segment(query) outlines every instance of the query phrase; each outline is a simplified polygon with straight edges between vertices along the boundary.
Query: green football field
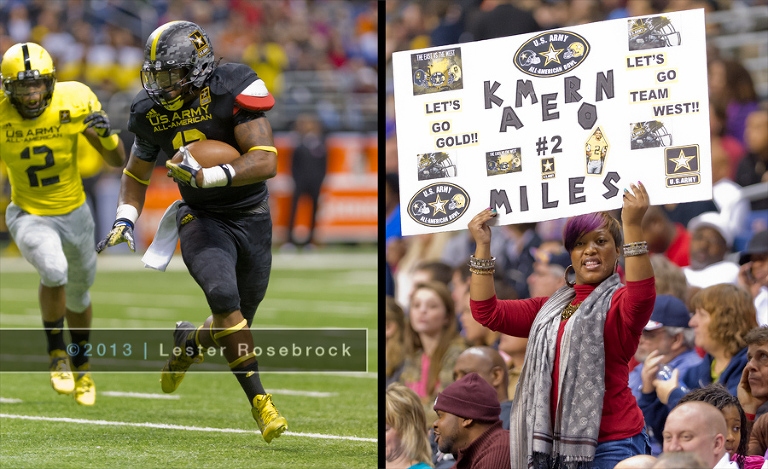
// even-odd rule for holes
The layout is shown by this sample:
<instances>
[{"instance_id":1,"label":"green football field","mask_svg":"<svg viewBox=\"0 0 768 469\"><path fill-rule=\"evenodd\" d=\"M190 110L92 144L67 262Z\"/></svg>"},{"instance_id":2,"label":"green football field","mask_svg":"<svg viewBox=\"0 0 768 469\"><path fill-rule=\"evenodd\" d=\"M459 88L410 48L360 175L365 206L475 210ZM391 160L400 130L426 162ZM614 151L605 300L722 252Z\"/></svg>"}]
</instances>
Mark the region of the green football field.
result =
<instances>
[{"instance_id":1,"label":"green football field","mask_svg":"<svg viewBox=\"0 0 768 469\"><path fill-rule=\"evenodd\" d=\"M254 328L363 328L368 330L368 371L353 373L262 373L262 382L288 423L288 431L268 445L261 437L244 393L231 373L189 373L174 394L161 393L158 373L93 372L98 397L94 407L77 406L72 396L60 396L51 389L48 373L0 372L0 467L103 468L259 467L370 468L377 466L377 255L373 248L366 250L320 250L302 254L275 254L269 290L254 319ZM102 256L91 295L94 315L93 327L116 329L167 328L169 346L175 321L183 319L198 325L209 315L204 296L179 259L174 259L165 273L144 269L139 256ZM0 328L38 328L43 336L37 296L39 277L23 259L0 256Z\"/></svg>"}]
</instances>

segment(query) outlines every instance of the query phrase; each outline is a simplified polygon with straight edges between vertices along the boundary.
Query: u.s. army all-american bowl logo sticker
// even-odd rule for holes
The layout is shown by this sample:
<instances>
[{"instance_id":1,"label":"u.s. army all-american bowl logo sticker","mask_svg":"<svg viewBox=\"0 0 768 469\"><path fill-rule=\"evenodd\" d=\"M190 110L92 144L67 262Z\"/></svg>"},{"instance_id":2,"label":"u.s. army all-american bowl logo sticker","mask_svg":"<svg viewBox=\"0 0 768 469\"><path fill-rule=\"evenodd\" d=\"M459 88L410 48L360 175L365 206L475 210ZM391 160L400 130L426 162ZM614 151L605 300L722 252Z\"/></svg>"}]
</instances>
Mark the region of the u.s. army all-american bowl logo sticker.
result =
<instances>
[{"instance_id":1,"label":"u.s. army all-american bowl logo sticker","mask_svg":"<svg viewBox=\"0 0 768 469\"><path fill-rule=\"evenodd\" d=\"M459 219L466 211L469 205L470 199L466 191L457 185L450 183L435 183L423 188L412 197L409 203L408 214L415 222L425 226L445 226Z\"/></svg>"},{"instance_id":2,"label":"u.s. army all-american bowl logo sticker","mask_svg":"<svg viewBox=\"0 0 768 469\"><path fill-rule=\"evenodd\" d=\"M579 35L568 31L550 31L533 37L524 43L516 52L514 56L515 66L522 72L532 76L541 77L557 76L572 70L582 63L588 55L590 50L589 43Z\"/></svg>"}]
</instances>

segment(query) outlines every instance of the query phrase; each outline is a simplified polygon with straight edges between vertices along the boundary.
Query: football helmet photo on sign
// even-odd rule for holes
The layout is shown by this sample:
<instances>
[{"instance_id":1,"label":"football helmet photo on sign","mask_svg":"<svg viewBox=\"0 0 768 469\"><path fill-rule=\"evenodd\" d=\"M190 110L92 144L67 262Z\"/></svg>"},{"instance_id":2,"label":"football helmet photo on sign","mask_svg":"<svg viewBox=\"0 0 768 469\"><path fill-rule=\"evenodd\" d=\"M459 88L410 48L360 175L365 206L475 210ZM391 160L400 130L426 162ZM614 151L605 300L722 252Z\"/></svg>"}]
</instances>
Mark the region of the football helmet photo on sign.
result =
<instances>
[{"instance_id":1,"label":"football helmet photo on sign","mask_svg":"<svg viewBox=\"0 0 768 469\"><path fill-rule=\"evenodd\" d=\"M672 136L668 131L663 123L659 121L649 121L647 122L640 122L633 124L631 138L631 149L638 149L660 147L666 147L672 145Z\"/></svg>"},{"instance_id":2,"label":"football helmet photo on sign","mask_svg":"<svg viewBox=\"0 0 768 469\"><path fill-rule=\"evenodd\" d=\"M455 177L457 173L455 164L453 164L448 154L444 152L436 152L419 155L418 166L418 180L423 180L447 177Z\"/></svg>"},{"instance_id":3,"label":"football helmet photo on sign","mask_svg":"<svg viewBox=\"0 0 768 469\"><path fill-rule=\"evenodd\" d=\"M655 17L633 20L629 20L629 50L640 50L667 47L679 46L681 43L681 36L669 19L664 16L655 16Z\"/></svg>"},{"instance_id":4,"label":"football helmet photo on sign","mask_svg":"<svg viewBox=\"0 0 768 469\"><path fill-rule=\"evenodd\" d=\"M518 172L522 170L522 163L520 153L520 148L505 151L501 154L492 156L486 155L487 176L503 174L513 172Z\"/></svg>"},{"instance_id":5,"label":"football helmet photo on sign","mask_svg":"<svg viewBox=\"0 0 768 469\"><path fill-rule=\"evenodd\" d=\"M564 52L563 57L566 59L570 59L576 57L581 57L584 53L585 49L584 45L580 42L575 42L567 46L567 51Z\"/></svg>"},{"instance_id":6,"label":"football helmet photo on sign","mask_svg":"<svg viewBox=\"0 0 768 469\"><path fill-rule=\"evenodd\" d=\"M522 67L526 67L537 64L541 63L541 58L534 52L530 50L525 50L520 53L518 59Z\"/></svg>"}]
</instances>

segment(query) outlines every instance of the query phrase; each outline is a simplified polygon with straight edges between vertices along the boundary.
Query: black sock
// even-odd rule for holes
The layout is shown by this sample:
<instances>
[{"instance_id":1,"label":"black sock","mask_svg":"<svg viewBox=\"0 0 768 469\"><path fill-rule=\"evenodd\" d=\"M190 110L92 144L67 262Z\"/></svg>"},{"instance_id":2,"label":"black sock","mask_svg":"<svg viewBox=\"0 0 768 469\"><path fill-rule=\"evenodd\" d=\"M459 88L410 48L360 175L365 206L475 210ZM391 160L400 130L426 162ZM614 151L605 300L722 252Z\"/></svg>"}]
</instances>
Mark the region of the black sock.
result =
<instances>
[{"instance_id":1,"label":"black sock","mask_svg":"<svg viewBox=\"0 0 768 469\"><path fill-rule=\"evenodd\" d=\"M232 370L241 386L246 394L251 405L253 405L253 400L256 395L266 393L260 380L258 370L258 362L254 360L251 364L236 368Z\"/></svg>"},{"instance_id":2,"label":"black sock","mask_svg":"<svg viewBox=\"0 0 768 469\"><path fill-rule=\"evenodd\" d=\"M53 350L65 350L66 347L63 334L64 322L64 316L58 320L53 322L43 321L48 343L48 351L49 355Z\"/></svg>"},{"instance_id":3,"label":"black sock","mask_svg":"<svg viewBox=\"0 0 768 469\"><path fill-rule=\"evenodd\" d=\"M192 358L196 357L200 354L199 350L200 344L196 341L197 329L193 329L188 335L184 346L184 350L187 355ZM189 353L192 351L192 354Z\"/></svg>"},{"instance_id":4,"label":"black sock","mask_svg":"<svg viewBox=\"0 0 768 469\"><path fill-rule=\"evenodd\" d=\"M70 330L72 342L79 346L77 354L71 357L72 364L76 369L89 362L86 354L86 345L89 341L90 329L79 329L78 331Z\"/></svg>"}]
</instances>

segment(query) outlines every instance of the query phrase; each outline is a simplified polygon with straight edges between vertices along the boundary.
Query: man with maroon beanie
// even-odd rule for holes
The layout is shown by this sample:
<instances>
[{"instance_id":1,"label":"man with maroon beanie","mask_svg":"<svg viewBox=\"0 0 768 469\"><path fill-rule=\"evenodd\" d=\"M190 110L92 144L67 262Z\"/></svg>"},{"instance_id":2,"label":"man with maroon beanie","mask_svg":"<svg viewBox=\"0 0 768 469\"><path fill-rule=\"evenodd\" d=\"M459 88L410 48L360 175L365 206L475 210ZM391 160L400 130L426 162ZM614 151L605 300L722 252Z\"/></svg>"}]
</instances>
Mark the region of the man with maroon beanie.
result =
<instances>
[{"instance_id":1,"label":"man with maroon beanie","mask_svg":"<svg viewBox=\"0 0 768 469\"><path fill-rule=\"evenodd\" d=\"M436 442L441 452L453 454L456 461L452 469L493 469L497 468L509 469L510 463L509 431L503 429L499 415L501 410L496 391L475 372L468 374L446 387L435 399L434 409L438 417L433 424Z\"/></svg>"}]
</instances>

